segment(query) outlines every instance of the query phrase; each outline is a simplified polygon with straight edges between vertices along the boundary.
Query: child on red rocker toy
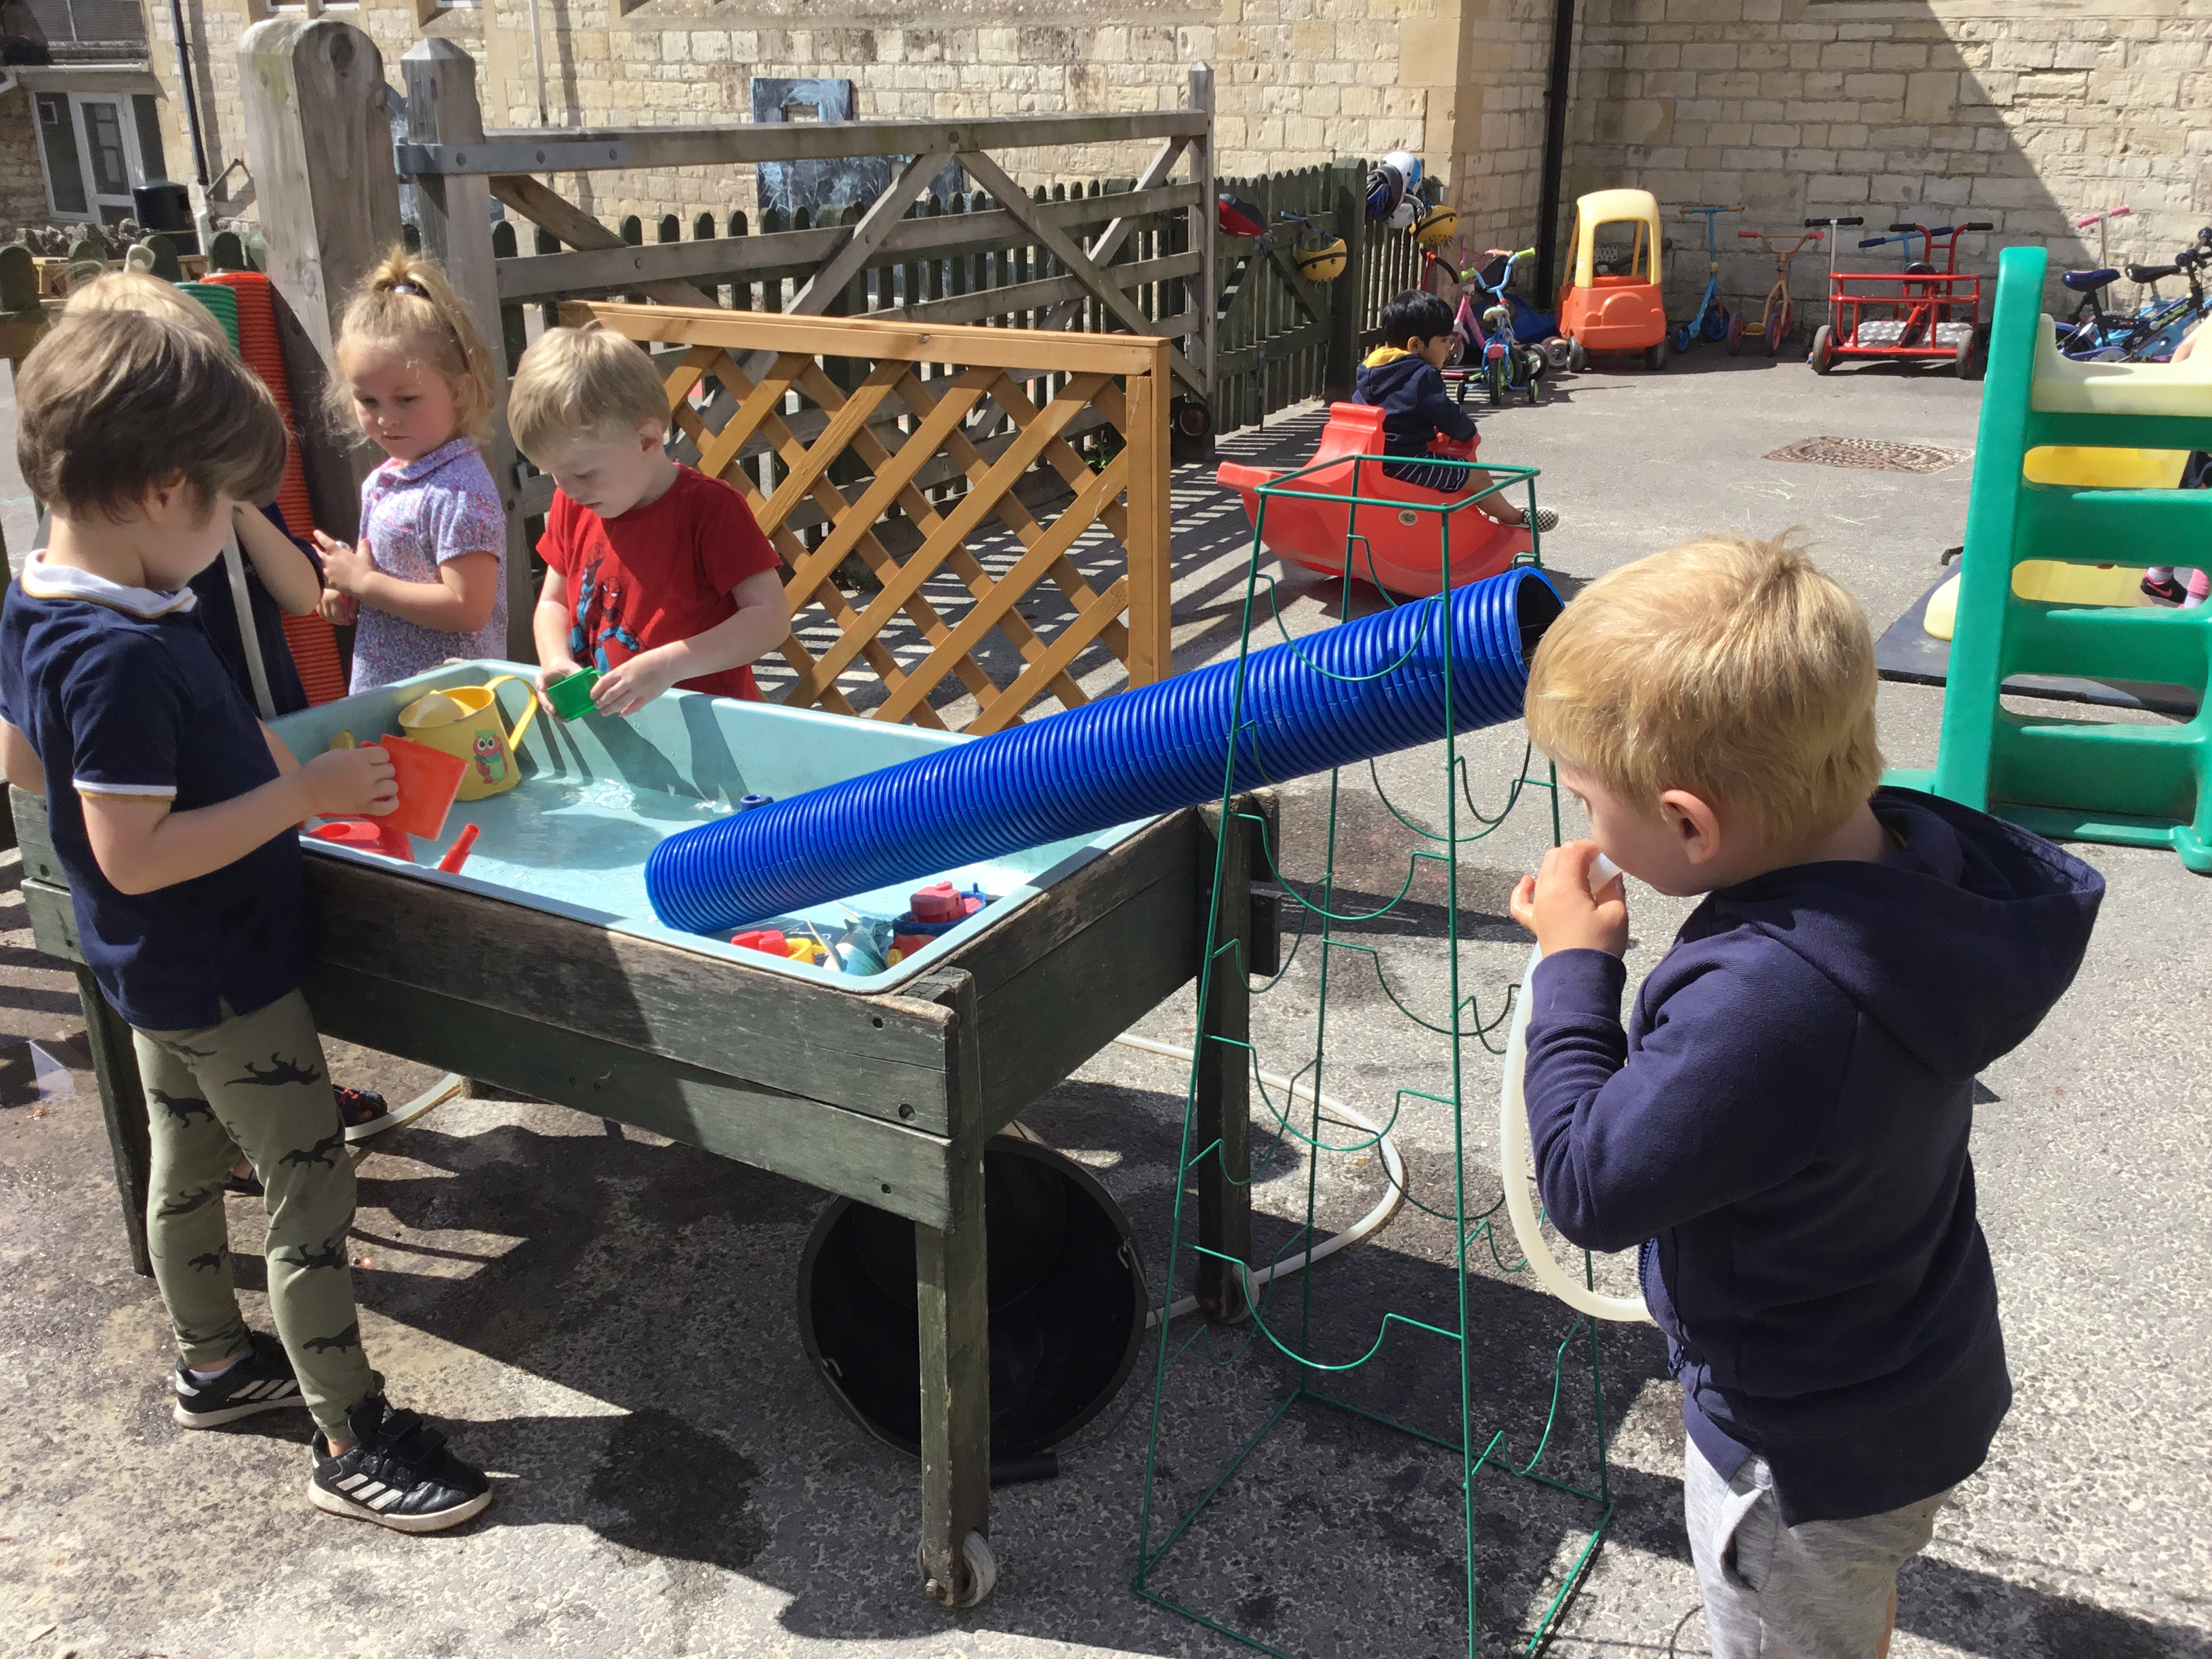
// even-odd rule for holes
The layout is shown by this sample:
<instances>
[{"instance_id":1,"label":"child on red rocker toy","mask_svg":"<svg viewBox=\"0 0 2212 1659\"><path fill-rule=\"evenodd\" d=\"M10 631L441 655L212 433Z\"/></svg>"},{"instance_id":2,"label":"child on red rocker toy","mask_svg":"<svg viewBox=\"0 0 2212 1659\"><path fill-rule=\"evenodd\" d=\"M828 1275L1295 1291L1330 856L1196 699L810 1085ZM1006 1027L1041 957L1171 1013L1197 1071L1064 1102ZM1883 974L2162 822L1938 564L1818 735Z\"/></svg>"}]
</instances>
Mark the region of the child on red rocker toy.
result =
<instances>
[{"instance_id":1,"label":"child on red rocker toy","mask_svg":"<svg viewBox=\"0 0 2212 1659\"><path fill-rule=\"evenodd\" d=\"M1454 313L1440 297L1411 289L1395 297L1382 311L1381 332L1387 343L1368 355L1356 374L1355 402L1383 408L1386 456L1382 474L1394 480L1451 496L1488 489L1495 482L1485 470L1431 459L1431 442L1440 434L1464 443L1475 438L1475 422L1448 394L1440 372L1453 343ZM1510 527L1527 528L1527 514L1499 495L1489 495L1474 503L1487 516ZM1557 512L1541 507L1536 511L1534 529L1548 533L1558 523Z\"/></svg>"}]
</instances>

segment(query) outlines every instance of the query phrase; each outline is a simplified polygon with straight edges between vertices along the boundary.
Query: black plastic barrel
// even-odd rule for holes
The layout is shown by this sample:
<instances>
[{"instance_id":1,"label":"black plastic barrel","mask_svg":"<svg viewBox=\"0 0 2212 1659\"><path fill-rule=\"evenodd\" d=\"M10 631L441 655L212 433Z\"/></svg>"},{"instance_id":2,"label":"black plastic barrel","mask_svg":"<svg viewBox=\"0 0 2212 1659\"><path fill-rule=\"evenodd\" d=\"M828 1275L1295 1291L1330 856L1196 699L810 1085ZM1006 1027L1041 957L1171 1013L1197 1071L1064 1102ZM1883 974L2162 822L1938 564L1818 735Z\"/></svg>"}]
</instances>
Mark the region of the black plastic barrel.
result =
<instances>
[{"instance_id":1,"label":"black plastic barrel","mask_svg":"<svg viewBox=\"0 0 2212 1659\"><path fill-rule=\"evenodd\" d=\"M156 180L133 186L134 216L144 231L192 234L195 230L186 185L180 183Z\"/></svg>"},{"instance_id":2,"label":"black plastic barrel","mask_svg":"<svg viewBox=\"0 0 2212 1659\"><path fill-rule=\"evenodd\" d=\"M1143 1342L1148 1295L1127 1218L1092 1174L1060 1153L1035 1143L1000 1135L987 1149L985 1172L992 1460L1002 1468L1060 1443L1094 1418L1122 1389ZM920 1366L914 1223L849 1200L838 1200L820 1218L802 1257L798 1282L799 1326L805 1353L842 1408L872 1436L913 1455L920 1453Z\"/></svg>"}]
</instances>

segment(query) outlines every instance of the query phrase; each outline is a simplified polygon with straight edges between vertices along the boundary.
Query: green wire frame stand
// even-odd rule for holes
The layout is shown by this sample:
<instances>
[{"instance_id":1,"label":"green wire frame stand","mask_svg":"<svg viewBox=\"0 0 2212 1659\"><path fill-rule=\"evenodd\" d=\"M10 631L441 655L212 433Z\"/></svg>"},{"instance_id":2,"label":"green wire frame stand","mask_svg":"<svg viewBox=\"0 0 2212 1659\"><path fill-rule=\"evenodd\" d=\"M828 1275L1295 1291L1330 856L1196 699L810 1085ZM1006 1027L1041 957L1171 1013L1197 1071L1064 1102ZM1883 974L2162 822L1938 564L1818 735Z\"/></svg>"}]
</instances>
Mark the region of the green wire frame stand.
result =
<instances>
[{"instance_id":1,"label":"green wire frame stand","mask_svg":"<svg viewBox=\"0 0 2212 1659\"><path fill-rule=\"evenodd\" d=\"M1249 1626L1271 1625L1278 1599L1267 1589L1218 1582L1233 1575L1201 1560L1193 1571L1183 1571L1187 1553L1243 1553L1249 1566L1253 1551L1233 1536L1240 1477L1272 1435L1301 1413L1341 1414L1399 1431L1421 1447L1455 1458L1460 1538L1440 1546L1449 1567L1437 1565L1432 1547L1406 1564L1408 1574L1448 1573L1447 1609L1455 1592L1459 1561L1465 1563L1465 1650L1470 1656L1518 1648L1533 1656L1548 1641L1567 1602L1589 1573L1614 1511L1609 1477L1601 1346L1595 1324L1578 1316L1569 1316L1553 1350L1547 1403L1540 1382L1520 1417L1535 1440L1525 1460L1510 1445L1508 1430L1479 1425L1497 1397L1478 1401L1477 1348L1497 1328L1484 1326L1470 1311L1469 1284L1488 1280L1477 1295L1490 1294L1497 1282L1480 1270L1476 1255L1485 1250L1505 1276L1524 1272L1525 1264L1498 1235L1504 1200L1493 1168L1467 1166L1469 1109L1479 1123L1493 1121L1494 1105L1467 1098L1465 1059L1469 1045L1479 1042L1492 1054L1503 1054L1503 1029L1510 1002L1511 980L1490 1001L1487 1018L1477 996L1463 988L1471 974L1462 965L1460 854L1504 823L1528 789L1549 794L1551 840L1560 839L1557 780L1548 768L1532 769L1528 748L1496 813L1486 814L1474 804L1460 732L1451 723L1449 705L1438 798L1426 821L1392 800L1373 762L1365 768L1381 823L1402 827L1406 838L1407 874L1397 896L1379 908L1347 912L1338 909L1340 823L1358 780L1340 771L1329 776L1326 856L1320 882L1304 891L1278 875L1288 902L1299 909L1297 939L1273 979L1252 988L1256 1013L1265 995L1282 987L1302 951L1318 951L1317 988L1310 1041L1300 1036L1291 1089L1270 1091L1263 1079L1257 1044L1221 1037L1206 1039L1243 1052L1214 1062L1249 1066L1264 1120L1257 1125L1264 1144L1249 1178L1261 1178L1285 1150L1305 1159L1304 1221L1273 1255L1273 1266L1289 1270L1255 1292L1250 1280L1262 1263L1241 1263L1224 1274L1231 1286L1242 1285L1246 1317L1235 1322L1209 1323L1200 1316L1193 1329L1164 1329L1158 1352L1139 1526L1139 1553L1133 1588L1139 1595L1218 1632L1284 1659L1294 1656ZM1322 1237L1316 1215L1324 1161L1345 1170L1355 1161L1389 1172L1378 1144L1416 1100L1444 1110L1449 1116L1449 1167L1423 1178L1409 1172L1401 1187L1403 1204L1450 1228L1441 1244L1445 1290L1430 1299L1442 1303L1455 1287L1455 1314L1441 1316L1426 1304L1413 1314L1370 1304L1334 1313L1316 1307L1315 1276L1334 1271L1324 1265L1297 1273L1297 1260ZM1409 1041L1428 1040L1447 1087L1428 1090L1398 1088L1379 1130L1367 1133L1324 1113L1321 1102L1328 1075L1332 965L1346 953L1368 959L1387 996L1381 1013L1393 1019L1392 1006L1412 1026ZM1538 1587L1522 1605L1543 1608L1522 1641L1522 1620L1483 1644L1478 1595L1481 1548L1476 1531L1480 1475L1522 1482L1531 1501L1557 1507L1565 1518L1560 1541L1533 1571ZM1402 927L1424 862L1440 868L1445 889L1441 935L1431 927L1419 945L1442 947L1450 1010L1441 1018L1411 1009L1391 988L1374 945L1341 933L1397 912ZM1331 483L1341 482L1341 460L1289 473L1261 488L1243 609L1240 665L1253 650L1255 623L1291 639L1281 621L1272 577L1263 574L1261 536L1270 501L1287 498L1349 503L1344 583L1347 602L1361 512L1398 515L1405 503L1360 494L1358 466L1356 463L1350 494L1324 493L1308 476L1326 468L1334 470ZM1186 1226L1194 1215L1194 1175L1206 1160L1221 1156L1220 1139L1199 1143L1198 1079L1207 1055L1203 1046L1191 1065L1180 1157L1179 1180L1165 1283L1176 1287L1197 1269L1236 1261L1187 1237ZM1455 1352L1457 1373L1457 1430L1419 1426L1345 1397L1358 1377L1366 1379L1360 1389L1390 1401L1413 1391L1406 1370L1434 1358L1434 1343ZM1489 466L1494 483L1481 490L1417 509L1437 515L1441 591L1437 597L1405 602L1429 607L1449 652L1449 629L1441 626L1448 601L1452 520L1486 496L1510 491L1522 497L1533 526L1535 505L1535 469ZM1222 934L1223 915L1217 911L1199 995L1204 1007L1212 974L1242 971L1239 939ZM1542 1329L1561 1309L1547 1299L1528 1305L1512 1334L1480 1352L1493 1358L1516 1342L1526 1352L1530 1319ZM1200 1438L1220 1442L1228 1462L1192 1502L1181 1469L1210 1467ZM1562 1426L1562 1408L1585 1364L1589 1395L1587 1437ZM1368 1651L1412 1651L1409 1631L1401 1628L1363 1632L1360 1644ZM1348 1497L1341 1509L1391 1510L1399 1507L1388 1493ZM1207 1418L1182 1395L1205 1394L1211 1402L1230 1390L1237 1397ZM1560 1472L1575 1455L1572 1441L1593 1439L1577 1461L1589 1470L1577 1480ZM1241 674L1231 719L1232 736L1244 726ZM1232 837L1224 834L1217 857L1216 889ZM1242 814L1255 836L1266 836L1266 825L1250 814ZM1275 848L1262 846L1267 868L1281 871ZM1402 1599L1394 1583L1382 1593L1399 1613ZM1224 773L1224 823L1235 812ZM1208 1580L1201 1594L1182 1584L1191 1575ZM1190 1383L1170 1402L1170 1378ZM1518 563L1540 566L1540 546ZM1328 1516L1317 1515L1306 1534L1329 1524ZM1432 884L1419 906L1435 909ZM1433 1504L1449 1513L1451 1499L1439 1495ZM1392 1515L1388 1527L1406 1528L1403 1515ZM1260 602L1263 582L1267 588L1266 618ZM1439 1396L1450 1392L1445 1381L1436 1386ZM1324 1548L1316 1570L1328 1570ZM1313 1424L1325 1437L1331 1431L1325 1424ZM1348 990L1338 1000L1358 1004Z\"/></svg>"}]
</instances>

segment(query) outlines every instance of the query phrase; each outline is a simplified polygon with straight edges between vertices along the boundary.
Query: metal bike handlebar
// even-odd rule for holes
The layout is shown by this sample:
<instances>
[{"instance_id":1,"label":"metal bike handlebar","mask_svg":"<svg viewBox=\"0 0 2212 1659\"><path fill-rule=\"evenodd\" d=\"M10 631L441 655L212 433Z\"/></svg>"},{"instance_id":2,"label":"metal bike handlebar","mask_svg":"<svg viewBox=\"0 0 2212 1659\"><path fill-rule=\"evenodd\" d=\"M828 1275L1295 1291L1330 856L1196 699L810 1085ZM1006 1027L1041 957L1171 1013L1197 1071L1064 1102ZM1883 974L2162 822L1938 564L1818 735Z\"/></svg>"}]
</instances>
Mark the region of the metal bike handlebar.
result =
<instances>
[{"instance_id":1,"label":"metal bike handlebar","mask_svg":"<svg viewBox=\"0 0 2212 1659\"><path fill-rule=\"evenodd\" d=\"M1806 228L1817 227L1833 228L1863 226L1864 222L1863 216L1854 216L1849 217L1809 218L1802 222Z\"/></svg>"}]
</instances>

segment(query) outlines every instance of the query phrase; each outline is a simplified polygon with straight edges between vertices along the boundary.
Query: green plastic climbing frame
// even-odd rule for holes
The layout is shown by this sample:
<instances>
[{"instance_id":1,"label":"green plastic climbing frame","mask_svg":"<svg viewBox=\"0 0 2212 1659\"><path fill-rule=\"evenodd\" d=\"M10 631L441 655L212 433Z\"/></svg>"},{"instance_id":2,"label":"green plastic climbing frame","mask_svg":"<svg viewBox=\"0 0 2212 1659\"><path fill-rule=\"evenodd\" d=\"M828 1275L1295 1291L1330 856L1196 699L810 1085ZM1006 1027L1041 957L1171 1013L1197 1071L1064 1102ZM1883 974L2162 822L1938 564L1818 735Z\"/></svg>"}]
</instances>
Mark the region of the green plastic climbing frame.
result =
<instances>
[{"instance_id":1,"label":"green plastic climbing frame","mask_svg":"<svg viewBox=\"0 0 2212 1659\"><path fill-rule=\"evenodd\" d=\"M1147 1600L1267 1652L1534 1653L1590 1569L1613 1513L1598 1330L1536 1289L1504 1228L1497 1153L1489 1139L1508 1008L1527 945L1492 915L1505 869L1474 870L1518 801L1549 799L1548 841L1559 837L1556 778L1506 731L1450 733L1438 747L1329 775L1324 799L1285 812L1291 827L1259 854L1297 913L1297 939L1272 979L1253 985L1251 1036L1194 1058L1187 1097L1167 1299L1196 1277L1243 1283L1242 1321L1176 1320L1161 1333L1133 1588ZM1198 1082L1206 1064L1249 1067L1261 1132L1252 1182L1292 1201L1255 1206L1279 1235L1243 1261L1199 1242L1193 1176L1224 1148L1200 1116ZM1317 498L1351 504L1340 617L1375 603L1375 591L1351 582L1363 519L1398 514L1404 502L1323 491L1305 470L1260 487L1239 659L1286 629L1261 542L1272 499ZM1395 1188L1403 1206L1376 1237L1335 1261L1304 1263L1346 1214ZM1534 471L1492 465L1492 487L1437 506L1443 589L1454 519L1493 492L1536 507ZM1212 974L1244 972L1237 937L1209 939L1200 1005ZM1486 755L1498 765L1493 805L1481 805L1471 774ZM1345 1437L1368 1447L1361 1482L1341 1478ZM1428 610L1449 653L1442 597L1408 602ZM1287 1526L1304 1540L1287 1559L1273 1545ZM1232 734L1250 718L1241 678Z\"/></svg>"},{"instance_id":2,"label":"green plastic climbing frame","mask_svg":"<svg viewBox=\"0 0 2212 1659\"><path fill-rule=\"evenodd\" d=\"M2206 696L2212 652L2212 609L2102 608L2032 602L2014 592L2013 569L2025 560L2203 565L2212 547L2212 491L2096 489L2029 483L2022 472L2028 452L2042 447L2170 451L2212 449L2212 353L2178 364L2085 363L2062 357L2041 304L2046 256L2039 247L2002 251L1937 763L1932 773L1896 773L1892 780L1994 812L2051 837L2172 848L2190 870L2212 873L2212 696ZM2183 685L2199 695L2198 715L2181 726L2120 724L2017 714L2001 707L1998 690L2007 678L2027 673Z\"/></svg>"}]
</instances>

